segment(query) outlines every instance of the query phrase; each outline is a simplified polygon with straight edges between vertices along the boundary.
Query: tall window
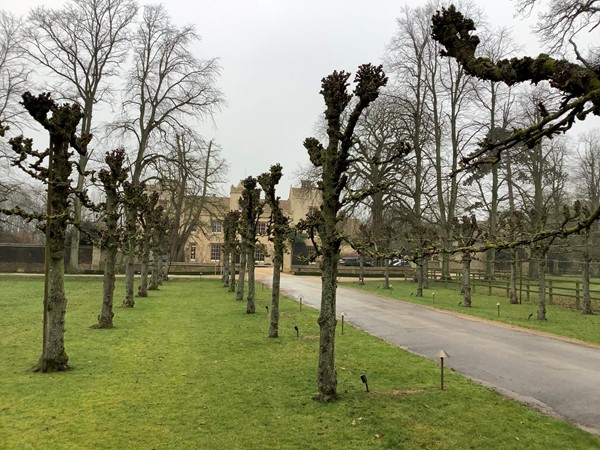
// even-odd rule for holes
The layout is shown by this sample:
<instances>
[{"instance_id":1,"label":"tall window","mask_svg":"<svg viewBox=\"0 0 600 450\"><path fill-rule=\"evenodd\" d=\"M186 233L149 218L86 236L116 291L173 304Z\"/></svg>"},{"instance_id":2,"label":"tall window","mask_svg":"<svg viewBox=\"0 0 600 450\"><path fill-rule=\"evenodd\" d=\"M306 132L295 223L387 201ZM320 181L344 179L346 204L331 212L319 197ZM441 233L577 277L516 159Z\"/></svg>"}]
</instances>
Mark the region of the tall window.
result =
<instances>
[{"instance_id":1,"label":"tall window","mask_svg":"<svg viewBox=\"0 0 600 450\"><path fill-rule=\"evenodd\" d=\"M191 244L190 255L190 261L195 261L196 259L196 246L194 243L192 246Z\"/></svg>"},{"instance_id":2,"label":"tall window","mask_svg":"<svg viewBox=\"0 0 600 450\"><path fill-rule=\"evenodd\" d=\"M212 220L212 232L215 233L221 233L222 231L222 222L218 220Z\"/></svg>"},{"instance_id":3,"label":"tall window","mask_svg":"<svg viewBox=\"0 0 600 450\"><path fill-rule=\"evenodd\" d=\"M257 227L257 234L262 235L266 235L267 233L267 223L265 222L258 222Z\"/></svg>"},{"instance_id":4,"label":"tall window","mask_svg":"<svg viewBox=\"0 0 600 450\"><path fill-rule=\"evenodd\" d=\"M254 257L255 261L262 262L264 262L265 256L261 248L256 248L254 253Z\"/></svg>"},{"instance_id":5,"label":"tall window","mask_svg":"<svg viewBox=\"0 0 600 450\"><path fill-rule=\"evenodd\" d=\"M211 261L220 261L221 257L221 248L222 244L218 243L211 243L211 247L210 251L211 257Z\"/></svg>"}]
</instances>

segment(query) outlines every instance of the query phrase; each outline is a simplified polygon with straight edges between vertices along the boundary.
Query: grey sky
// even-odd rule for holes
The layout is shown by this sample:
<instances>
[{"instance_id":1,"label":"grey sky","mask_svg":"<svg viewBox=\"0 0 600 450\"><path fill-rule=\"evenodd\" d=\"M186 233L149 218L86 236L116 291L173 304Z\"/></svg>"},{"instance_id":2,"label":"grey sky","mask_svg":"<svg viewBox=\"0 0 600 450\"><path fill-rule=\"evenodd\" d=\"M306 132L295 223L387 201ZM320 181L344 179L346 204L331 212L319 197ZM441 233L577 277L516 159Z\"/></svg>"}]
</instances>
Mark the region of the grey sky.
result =
<instances>
[{"instance_id":1,"label":"grey sky","mask_svg":"<svg viewBox=\"0 0 600 450\"><path fill-rule=\"evenodd\" d=\"M417 6L425 4L424 0L403 1L399 0L311 0L297 1L275 0L194 0L162 0L176 24L194 24L203 40L196 53L201 57L219 57L223 68L220 86L227 98L228 106L215 116L215 127L206 125L204 135L208 138L214 137L223 146L225 158L230 162L230 183L237 183L241 178L266 171L272 163L281 163L284 168L281 195L286 197L289 184L294 182L293 172L309 161L301 142L313 133L314 124L323 110L323 103L319 94L321 78L336 70L355 71L358 65L369 62L379 63L395 29L395 19L404 5ZM535 40L520 21L513 21L514 5L510 0L475 0L491 24L502 26L514 26L526 51L536 50ZM50 7L60 6L64 0L23 0L13 3L1 0L1 7L22 15L32 6L43 4Z\"/></svg>"}]
</instances>

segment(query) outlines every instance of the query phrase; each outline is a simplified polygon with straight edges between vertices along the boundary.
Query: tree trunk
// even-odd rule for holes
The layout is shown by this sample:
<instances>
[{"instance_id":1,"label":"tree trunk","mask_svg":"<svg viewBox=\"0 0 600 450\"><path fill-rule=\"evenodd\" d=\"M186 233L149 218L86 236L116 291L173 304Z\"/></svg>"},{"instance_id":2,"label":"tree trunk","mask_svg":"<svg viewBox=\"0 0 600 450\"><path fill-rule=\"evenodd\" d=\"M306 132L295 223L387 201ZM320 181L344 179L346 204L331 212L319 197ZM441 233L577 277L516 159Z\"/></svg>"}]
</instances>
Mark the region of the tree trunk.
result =
<instances>
[{"instance_id":1,"label":"tree trunk","mask_svg":"<svg viewBox=\"0 0 600 450\"><path fill-rule=\"evenodd\" d=\"M125 298L121 307L134 307L135 302L134 299L134 270L136 239L135 240L137 211L134 207L130 206L127 211L126 216L126 228L125 226L126 239L125 246L128 248L124 248L125 258Z\"/></svg>"},{"instance_id":2,"label":"tree trunk","mask_svg":"<svg viewBox=\"0 0 600 450\"><path fill-rule=\"evenodd\" d=\"M423 296L424 284L424 270L425 266L424 263L423 258L419 258L416 262L417 266L416 272L417 282L417 288L416 297L421 297Z\"/></svg>"},{"instance_id":3,"label":"tree trunk","mask_svg":"<svg viewBox=\"0 0 600 450\"><path fill-rule=\"evenodd\" d=\"M78 260L79 258L79 252L81 233L79 229L75 226L72 226L71 235L71 239L69 251L69 256L68 273L77 273L79 268ZM79 198L76 197L73 199L74 203L74 214L79 214L79 218L81 215L81 207ZM76 210L79 209L79 212Z\"/></svg>"},{"instance_id":4,"label":"tree trunk","mask_svg":"<svg viewBox=\"0 0 600 450\"><path fill-rule=\"evenodd\" d=\"M228 292L235 292L236 284L236 270L235 265L236 255L235 250L231 252L230 267L229 271L230 275L230 280L229 285Z\"/></svg>"},{"instance_id":5,"label":"tree trunk","mask_svg":"<svg viewBox=\"0 0 600 450\"><path fill-rule=\"evenodd\" d=\"M538 253L537 264L539 287L539 297L537 319L540 320L546 320L546 288L545 284L546 260L546 254L543 250L539 250Z\"/></svg>"},{"instance_id":6,"label":"tree trunk","mask_svg":"<svg viewBox=\"0 0 600 450\"><path fill-rule=\"evenodd\" d=\"M485 254L486 256L486 260L485 279L488 280L493 280L495 277L495 260L496 250L494 249L488 249Z\"/></svg>"},{"instance_id":7,"label":"tree trunk","mask_svg":"<svg viewBox=\"0 0 600 450\"><path fill-rule=\"evenodd\" d=\"M125 257L125 289L126 293L125 298L123 301L122 307L134 307L135 303L134 298L134 266L135 254L132 249Z\"/></svg>"},{"instance_id":8,"label":"tree trunk","mask_svg":"<svg viewBox=\"0 0 600 450\"><path fill-rule=\"evenodd\" d=\"M586 232L582 240L584 240L583 247L582 258L583 260L581 264L582 278L583 298L582 313L588 315L594 314L593 313L590 294L590 267L591 259L588 245L588 236Z\"/></svg>"},{"instance_id":9,"label":"tree trunk","mask_svg":"<svg viewBox=\"0 0 600 450\"><path fill-rule=\"evenodd\" d=\"M471 294L470 277L470 273L471 255L467 252L463 252L462 260L463 264L462 275L463 299L464 297L463 304L464 307L471 307Z\"/></svg>"},{"instance_id":10,"label":"tree trunk","mask_svg":"<svg viewBox=\"0 0 600 450\"><path fill-rule=\"evenodd\" d=\"M322 292L320 314L318 319L318 323L320 327L320 340L318 370L318 384L319 392L314 398L321 401L331 401L339 398L337 394L337 376L335 368L335 333L337 320L336 317L336 289L337 265L339 257L339 251L332 255L324 252L321 266L322 270Z\"/></svg>"},{"instance_id":11,"label":"tree trunk","mask_svg":"<svg viewBox=\"0 0 600 450\"><path fill-rule=\"evenodd\" d=\"M246 314L255 314L255 264L253 250L249 250L247 258L248 274L248 282L247 303Z\"/></svg>"},{"instance_id":12,"label":"tree trunk","mask_svg":"<svg viewBox=\"0 0 600 450\"><path fill-rule=\"evenodd\" d=\"M283 258L283 249L279 250L275 249L274 261L272 285L271 313L269 332L269 338L278 338L279 312L280 277Z\"/></svg>"},{"instance_id":13,"label":"tree trunk","mask_svg":"<svg viewBox=\"0 0 600 450\"><path fill-rule=\"evenodd\" d=\"M446 253L445 252L442 256L441 278L442 281L447 281L452 280L452 278L450 274L450 255ZM446 248L450 248L452 247L448 247Z\"/></svg>"},{"instance_id":14,"label":"tree trunk","mask_svg":"<svg viewBox=\"0 0 600 450\"><path fill-rule=\"evenodd\" d=\"M246 270L247 258L247 253L244 249L240 255L240 264L238 281L236 297L236 300L243 300L244 292L244 286Z\"/></svg>"},{"instance_id":15,"label":"tree trunk","mask_svg":"<svg viewBox=\"0 0 600 450\"><path fill-rule=\"evenodd\" d=\"M160 253L157 248L153 253L153 257L154 263L150 281L150 286L149 284L148 290L158 290L159 281L161 266L161 258Z\"/></svg>"},{"instance_id":16,"label":"tree trunk","mask_svg":"<svg viewBox=\"0 0 600 450\"><path fill-rule=\"evenodd\" d=\"M518 304L517 287L516 278L517 280L517 254L518 256L517 250L512 249L510 252L511 254L510 269L509 292L509 298L510 304Z\"/></svg>"},{"instance_id":17,"label":"tree trunk","mask_svg":"<svg viewBox=\"0 0 600 450\"><path fill-rule=\"evenodd\" d=\"M222 281L224 287L228 287L229 285L229 268L230 266L229 261L230 253L228 250L224 249L223 254L222 270L223 270L221 281Z\"/></svg>"},{"instance_id":18,"label":"tree trunk","mask_svg":"<svg viewBox=\"0 0 600 450\"><path fill-rule=\"evenodd\" d=\"M67 301L64 291L64 248L61 242L58 246L53 242L49 262L47 304L44 313L46 317L47 327L42 354L35 369L36 371L47 372L63 371L68 369L68 358L64 346L65 315L66 313Z\"/></svg>"},{"instance_id":19,"label":"tree trunk","mask_svg":"<svg viewBox=\"0 0 600 450\"><path fill-rule=\"evenodd\" d=\"M390 283L389 280L389 259L386 258L384 261L384 289L391 289Z\"/></svg>"},{"instance_id":20,"label":"tree trunk","mask_svg":"<svg viewBox=\"0 0 600 450\"><path fill-rule=\"evenodd\" d=\"M98 322L93 328L113 328L113 320L114 315L113 310L113 303L115 283L115 269L116 265L117 247L113 248L109 248L106 256L103 286L103 302L100 314L98 317Z\"/></svg>"},{"instance_id":21,"label":"tree trunk","mask_svg":"<svg viewBox=\"0 0 600 450\"><path fill-rule=\"evenodd\" d=\"M148 296L148 270L150 255L150 250L146 243L143 251L141 259L140 278L140 285L138 291L138 297L142 297L144 298Z\"/></svg>"}]
</instances>

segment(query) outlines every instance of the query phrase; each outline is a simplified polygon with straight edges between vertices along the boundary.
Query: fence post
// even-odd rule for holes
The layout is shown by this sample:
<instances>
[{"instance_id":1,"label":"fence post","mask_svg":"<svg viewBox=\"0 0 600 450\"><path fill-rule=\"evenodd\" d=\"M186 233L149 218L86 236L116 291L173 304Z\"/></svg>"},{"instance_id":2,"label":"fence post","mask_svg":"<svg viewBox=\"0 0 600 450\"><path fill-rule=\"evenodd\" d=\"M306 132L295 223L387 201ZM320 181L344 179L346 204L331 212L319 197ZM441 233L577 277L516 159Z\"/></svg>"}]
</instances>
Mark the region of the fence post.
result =
<instances>
[{"instance_id":1,"label":"fence post","mask_svg":"<svg viewBox=\"0 0 600 450\"><path fill-rule=\"evenodd\" d=\"M578 310L580 309L580 283L578 282L576 282L576 296L575 309Z\"/></svg>"},{"instance_id":2,"label":"fence post","mask_svg":"<svg viewBox=\"0 0 600 450\"><path fill-rule=\"evenodd\" d=\"M549 288L549 304L553 304L553 293L552 280L548 280Z\"/></svg>"},{"instance_id":3,"label":"fence post","mask_svg":"<svg viewBox=\"0 0 600 450\"><path fill-rule=\"evenodd\" d=\"M526 281L526 296L528 303L530 300L530 281L528 278Z\"/></svg>"},{"instance_id":4,"label":"fence post","mask_svg":"<svg viewBox=\"0 0 600 450\"><path fill-rule=\"evenodd\" d=\"M488 296L491 296L492 294L492 281L490 277L488 280Z\"/></svg>"},{"instance_id":5,"label":"fence post","mask_svg":"<svg viewBox=\"0 0 600 450\"><path fill-rule=\"evenodd\" d=\"M506 285L506 297L509 298L510 296L510 280L507 280Z\"/></svg>"}]
</instances>

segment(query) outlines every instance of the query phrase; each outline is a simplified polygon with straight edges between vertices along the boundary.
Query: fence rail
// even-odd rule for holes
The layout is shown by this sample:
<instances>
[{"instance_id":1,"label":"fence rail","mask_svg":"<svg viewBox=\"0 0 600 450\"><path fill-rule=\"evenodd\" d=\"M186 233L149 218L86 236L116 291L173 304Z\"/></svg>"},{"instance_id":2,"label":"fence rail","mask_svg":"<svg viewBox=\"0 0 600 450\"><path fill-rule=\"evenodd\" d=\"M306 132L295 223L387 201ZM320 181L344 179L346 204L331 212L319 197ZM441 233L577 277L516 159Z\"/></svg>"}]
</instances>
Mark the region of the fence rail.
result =
<instances>
[{"instance_id":1,"label":"fence rail","mask_svg":"<svg viewBox=\"0 0 600 450\"><path fill-rule=\"evenodd\" d=\"M546 287L547 299L549 304L557 303L580 310L583 297L582 281L577 280L573 277L559 277L546 278ZM496 273L493 279L486 279L483 271L476 271L471 274L471 286L472 292L484 292L488 295L504 296L509 297L510 287L510 280L508 274L502 273ZM527 278L519 277L517 281L517 296L520 302L524 300L529 301L540 292L538 281ZM459 272L451 272L451 280L442 280L440 270L429 270L429 280L447 285L454 284L460 289L463 275ZM595 301L600 301L600 282L590 281L590 300Z\"/></svg>"}]
</instances>

